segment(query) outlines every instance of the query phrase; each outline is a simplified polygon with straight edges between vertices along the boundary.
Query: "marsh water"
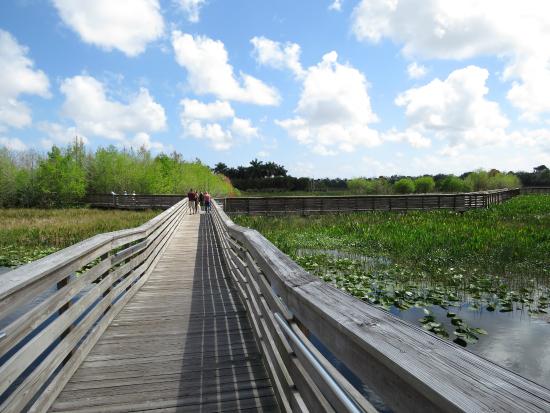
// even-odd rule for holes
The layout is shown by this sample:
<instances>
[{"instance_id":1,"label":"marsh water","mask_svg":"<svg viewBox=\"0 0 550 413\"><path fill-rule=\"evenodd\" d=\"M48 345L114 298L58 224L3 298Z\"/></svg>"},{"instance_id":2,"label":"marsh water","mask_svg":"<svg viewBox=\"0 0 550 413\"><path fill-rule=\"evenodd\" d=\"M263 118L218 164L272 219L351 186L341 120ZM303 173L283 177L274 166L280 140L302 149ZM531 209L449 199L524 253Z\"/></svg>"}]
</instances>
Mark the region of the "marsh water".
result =
<instances>
[{"instance_id":1,"label":"marsh water","mask_svg":"<svg viewBox=\"0 0 550 413\"><path fill-rule=\"evenodd\" d=\"M550 320L550 315L545 313L531 314L519 305L515 304L511 311L502 312L498 309L490 311L486 309L486 305L479 305L479 300L472 300L466 295L461 303L454 303L443 308L439 305L415 306L405 309L400 309L393 305L389 307L388 311L397 316L418 326L423 325L419 322L426 314L425 307L447 331L452 332L457 327L452 325L452 319L448 317L449 310L463 321L465 325L486 330L487 335L478 335L478 340L467 344L467 350L474 353L540 384L550 389ZM344 258L361 262L364 268L370 270L392 264L387 258L370 257L331 250L300 250L297 255L302 257L310 255L322 254L335 258ZM451 332L450 340L454 336Z\"/></svg>"}]
</instances>

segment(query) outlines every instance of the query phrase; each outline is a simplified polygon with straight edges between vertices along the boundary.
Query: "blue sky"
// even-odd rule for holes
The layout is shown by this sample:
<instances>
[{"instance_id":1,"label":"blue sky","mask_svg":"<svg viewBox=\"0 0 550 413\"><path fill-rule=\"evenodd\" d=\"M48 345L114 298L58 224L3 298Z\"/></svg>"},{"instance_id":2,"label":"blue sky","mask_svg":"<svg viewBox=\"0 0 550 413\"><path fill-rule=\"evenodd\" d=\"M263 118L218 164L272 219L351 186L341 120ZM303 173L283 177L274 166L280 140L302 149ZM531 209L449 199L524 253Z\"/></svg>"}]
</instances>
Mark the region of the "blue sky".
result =
<instances>
[{"instance_id":1,"label":"blue sky","mask_svg":"<svg viewBox=\"0 0 550 413\"><path fill-rule=\"evenodd\" d=\"M253 157L284 164L294 176L345 177L446 172L459 173L481 167L520 171L550 161L550 5L537 0L466 0L459 2L440 0L327 0L281 1L163 0L6 0L0 4L0 144L17 151L29 148L45 150L53 144L65 145L76 135L83 137L90 148L112 144L137 148L143 145L155 152L176 150L189 159L198 158L211 166L220 161L232 166L248 163Z\"/></svg>"}]
</instances>

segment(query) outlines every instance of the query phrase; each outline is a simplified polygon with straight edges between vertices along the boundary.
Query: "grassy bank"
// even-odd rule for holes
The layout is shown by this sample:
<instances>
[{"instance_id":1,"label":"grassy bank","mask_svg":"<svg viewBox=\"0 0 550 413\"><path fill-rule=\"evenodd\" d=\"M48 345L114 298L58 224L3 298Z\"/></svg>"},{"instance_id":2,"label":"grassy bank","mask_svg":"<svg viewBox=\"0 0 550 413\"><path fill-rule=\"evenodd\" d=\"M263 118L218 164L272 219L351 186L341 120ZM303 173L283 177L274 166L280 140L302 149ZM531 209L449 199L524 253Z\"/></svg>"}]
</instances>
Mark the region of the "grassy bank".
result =
<instances>
[{"instance_id":1,"label":"grassy bank","mask_svg":"<svg viewBox=\"0 0 550 413\"><path fill-rule=\"evenodd\" d=\"M136 211L102 210L78 208L79 209L0 209L0 266L17 266L40 258L97 234L112 231L139 226L157 215L159 211Z\"/></svg>"}]
</instances>

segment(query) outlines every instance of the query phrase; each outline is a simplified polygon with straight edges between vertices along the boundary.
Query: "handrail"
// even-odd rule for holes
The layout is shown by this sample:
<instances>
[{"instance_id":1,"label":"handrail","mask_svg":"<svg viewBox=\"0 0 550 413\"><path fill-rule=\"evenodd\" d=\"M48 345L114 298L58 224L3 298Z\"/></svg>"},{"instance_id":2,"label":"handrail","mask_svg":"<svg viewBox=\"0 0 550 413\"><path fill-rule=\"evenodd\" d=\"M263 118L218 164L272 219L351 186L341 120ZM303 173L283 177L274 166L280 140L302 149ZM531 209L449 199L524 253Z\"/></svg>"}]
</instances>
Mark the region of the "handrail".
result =
<instances>
[{"instance_id":1,"label":"handrail","mask_svg":"<svg viewBox=\"0 0 550 413\"><path fill-rule=\"evenodd\" d=\"M0 411L46 411L116 315L146 281L188 208L188 201L185 199L139 227L97 235L44 258L3 274L0 278L0 320L4 336L0 341Z\"/></svg>"},{"instance_id":2,"label":"handrail","mask_svg":"<svg viewBox=\"0 0 550 413\"><path fill-rule=\"evenodd\" d=\"M313 367L322 379L331 389L348 412L353 413L360 413L364 412L345 391L322 365L303 342L289 326L279 313L274 313L275 318L283 330L285 334L299 350L300 354L302 354Z\"/></svg>"},{"instance_id":3,"label":"handrail","mask_svg":"<svg viewBox=\"0 0 550 413\"><path fill-rule=\"evenodd\" d=\"M255 230L237 226L215 202L213 210L217 233L224 246L223 252L228 266L249 308L251 319L270 365L275 367L277 382L282 383L275 390L287 405L295 405L301 401L312 411L330 411L330 406L313 406L311 395L320 395L327 402L320 390L321 383L303 375L304 365L299 368L293 365L284 341L280 339L279 326L268 311L281 312L287 320L310 332L342 363L396 412L415 410L426 412L457 411L480 412L550 412L550 390L432 334L346 293L309 274ZM270 355L271 341L283 360L280 364ZM298 390L298 396L284 386ZM293 328L299 335L300 329Z\"/></svg>"}]
</instances>

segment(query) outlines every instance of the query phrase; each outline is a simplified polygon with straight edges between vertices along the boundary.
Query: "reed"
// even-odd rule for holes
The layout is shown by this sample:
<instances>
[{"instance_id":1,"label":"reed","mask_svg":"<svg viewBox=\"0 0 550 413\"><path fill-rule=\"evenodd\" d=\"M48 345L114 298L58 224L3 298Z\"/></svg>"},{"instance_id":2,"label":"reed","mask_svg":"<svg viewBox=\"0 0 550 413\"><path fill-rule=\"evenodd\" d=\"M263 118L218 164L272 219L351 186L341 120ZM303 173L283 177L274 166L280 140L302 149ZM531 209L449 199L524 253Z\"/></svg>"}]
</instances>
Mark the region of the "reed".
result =
<instances>
[{"instance_id":1,"label":"reed","mask_svg":"<svg viewBox=\"0 0 550 413\"><path fill-rule=\"evenodd\" d=\"M139 226L157 215L159 211L138 211L104 210L75 208L73 209L0 209L0 266L12 267L24 264L43 257L51 253L69 246L97 234L112 231Z\"/></svg>"}]
</instances>

